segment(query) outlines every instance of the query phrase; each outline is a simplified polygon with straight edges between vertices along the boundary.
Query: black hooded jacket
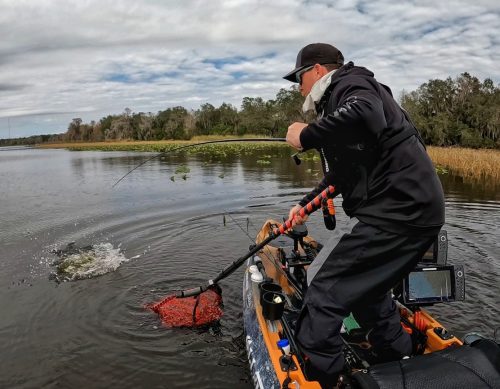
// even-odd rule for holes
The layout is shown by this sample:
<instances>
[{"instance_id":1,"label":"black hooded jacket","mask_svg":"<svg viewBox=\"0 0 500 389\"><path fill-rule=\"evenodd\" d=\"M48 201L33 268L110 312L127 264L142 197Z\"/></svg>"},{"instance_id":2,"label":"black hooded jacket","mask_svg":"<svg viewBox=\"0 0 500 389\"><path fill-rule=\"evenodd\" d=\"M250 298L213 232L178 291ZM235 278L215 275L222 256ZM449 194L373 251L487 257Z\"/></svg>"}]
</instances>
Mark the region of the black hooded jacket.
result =
<instances>
[{"instance_id":1,"label":"black hooded jacket","mask_svg":"<svg viewBox=\"0 0 500 389\"><path fill-rule=\"evenodd\" d=\"M337 193L342 194L344 211L351 217L356 217L361 221L387 231L407 235L417 233L424 236L436 234L444 222L444 197L441 184L419 135L406 114L393 98L390 89L376 81L372 72L349 62L334 73L330 85L317 106L318 119L304 128L299 137L304 150L315 148L320 153L324 174L324 178L315 189L300 201L303 206L328 185L335 185Z\"/></svg>"}]
</instances>

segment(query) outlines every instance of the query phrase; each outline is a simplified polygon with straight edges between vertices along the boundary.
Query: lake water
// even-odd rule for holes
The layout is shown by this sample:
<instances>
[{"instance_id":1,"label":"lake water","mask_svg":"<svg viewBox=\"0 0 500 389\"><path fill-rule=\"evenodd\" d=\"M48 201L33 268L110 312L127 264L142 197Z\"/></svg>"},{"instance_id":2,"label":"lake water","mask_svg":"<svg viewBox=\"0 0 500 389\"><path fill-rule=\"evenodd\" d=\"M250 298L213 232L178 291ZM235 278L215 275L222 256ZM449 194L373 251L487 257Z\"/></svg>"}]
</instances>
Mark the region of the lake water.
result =
<instances>
[{"instance_id":1,"label":"lake water","mask_svg":"<svg viewBox=\"0 0 500 389\"><path fill-rule=\"evenodd\" d=\"M288 211L319 179L319 162L307 160L297 167L289 157L291 150L281 148L274 152L264 151L210 160L204 155L173 155L146 164L112 189L112 184L151 153L112 152L76 152L35 149L0 151L0 345L0 387L17 388L106 388L110 387L133 388L252 388L241 336L243 331L241 309L242 269L223 281L224 315L218 326L208 330L168 329L144 305L161 299L174 290L202 284L247 251L256 232L267 218L281 219ZM442 180L446 192L449 263L461 263L466 267L466 302L432 307L432 311L450 330L460 336L474 330L492 337L494 328L500 326L500 197L497 184L466 184L458 177L443 175ZM53 264L58 258L52 251L64 248L70 241L79 247L91 245L101 247L112 269L105 274L85 279L58 283L50 276L57 270ZM309 232L319 241L329 236L320 216L310 217ZM338 223L346 223L337 199ZM175 172L181 166L188 166L189 173Z\"/></svg>"}]
</instances>

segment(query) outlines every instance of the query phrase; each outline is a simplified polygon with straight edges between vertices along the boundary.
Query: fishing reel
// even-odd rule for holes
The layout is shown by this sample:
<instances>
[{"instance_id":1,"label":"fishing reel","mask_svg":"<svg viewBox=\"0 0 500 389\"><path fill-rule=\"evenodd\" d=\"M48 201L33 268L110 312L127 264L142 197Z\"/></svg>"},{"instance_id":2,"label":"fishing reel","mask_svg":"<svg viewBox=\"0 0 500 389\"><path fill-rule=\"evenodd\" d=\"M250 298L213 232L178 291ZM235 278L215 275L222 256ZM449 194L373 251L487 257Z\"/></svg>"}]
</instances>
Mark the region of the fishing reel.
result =
<instances>
[{"instance_id":1,"label":"fishing reel","mask_svg":"<svg viewBox=\"0 0 500 389\"><path fill-rule=\"evenodd\" d=\"M287 272L292 282L301 289L303 290L307 287L305 266L310 265L317 255L317 245L306 242L304 239L308 234L307 226L304 224L295 226L285 234L288 238L293 240L293 246L286 244L278 248L278 257L281 263L283 270Z\"/></svg>"},{"instance_id":2,"label":"fishing reel","mask_svg":"<svg viewBox=\"0 0 500 389\"><path fill-rule=\"evenodd\" d=\"M303 153L300 150L299 152L292 154L291 157L294 161L297 166L301 164L302 161L301 160L299 157L299 154Z\"/></svg>"},{"instance_id":3,"label":"fishing reel","mask_svg":"<svg viewBox=\"0 0 500 389\"><path fill-rule=\"evenodd\" d=\"M304 239L308 234L306 223L301 225L297 225L287 232L287 234L293 241L293 248L284 247L280 248L280 259L284 267L287 268L302 267L310 264L314 260L316 253L312 246L304 241Z\"/></svg>"}]
</instances>

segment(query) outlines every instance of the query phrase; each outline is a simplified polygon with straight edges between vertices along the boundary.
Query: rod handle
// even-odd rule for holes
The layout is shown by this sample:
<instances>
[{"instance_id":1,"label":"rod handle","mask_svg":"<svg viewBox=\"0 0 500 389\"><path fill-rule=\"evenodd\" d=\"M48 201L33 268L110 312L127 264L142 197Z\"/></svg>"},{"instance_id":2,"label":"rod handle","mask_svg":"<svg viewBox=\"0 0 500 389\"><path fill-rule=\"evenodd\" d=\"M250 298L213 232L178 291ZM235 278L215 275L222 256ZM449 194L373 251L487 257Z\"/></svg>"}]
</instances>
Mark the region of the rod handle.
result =
<instances>
[{"instance_id":1,"label":"rod handle","mask_svg":"<svg viewBox=\"0 0 500 389\"><path fill-rule=\"evenodd\" d=\"M283 234L292 227L292 223L296 216L297 215L303 217L312 213L321 207L323 199L327 199L333 197L335 190L334 186L330 185L325 189L311 201L299 210L290 218L278 227L273 229L273 234L276 236Z\"/></svg>"}]
</instances>

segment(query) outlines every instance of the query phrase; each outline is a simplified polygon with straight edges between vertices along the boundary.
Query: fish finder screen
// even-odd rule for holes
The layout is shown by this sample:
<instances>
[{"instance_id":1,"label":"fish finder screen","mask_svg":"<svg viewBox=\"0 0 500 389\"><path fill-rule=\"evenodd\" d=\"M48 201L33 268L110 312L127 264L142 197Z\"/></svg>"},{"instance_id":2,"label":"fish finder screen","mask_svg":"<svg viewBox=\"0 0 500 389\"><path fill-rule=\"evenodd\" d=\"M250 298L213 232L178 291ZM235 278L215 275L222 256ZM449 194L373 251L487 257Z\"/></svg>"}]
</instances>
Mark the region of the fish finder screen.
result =
<instances>
[{"instance_id":1,"label":"fish finder screen","mask_svg":"<svg viewBox=\"0 0 500 389\"><path fill-rule=\"evenodd\" d=\"M446 270L438 270L436 271L419 271L410 273L408 281L408 292L410 300L432 299L441 300L449 300L453 298L452 284L450 271Z\"/></svg>"}]
</instances>

